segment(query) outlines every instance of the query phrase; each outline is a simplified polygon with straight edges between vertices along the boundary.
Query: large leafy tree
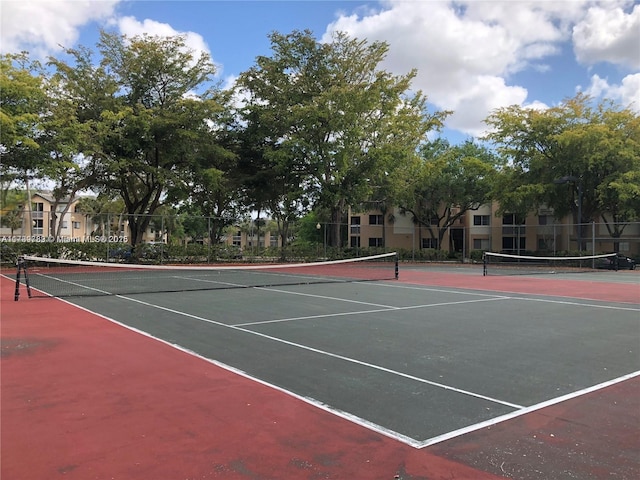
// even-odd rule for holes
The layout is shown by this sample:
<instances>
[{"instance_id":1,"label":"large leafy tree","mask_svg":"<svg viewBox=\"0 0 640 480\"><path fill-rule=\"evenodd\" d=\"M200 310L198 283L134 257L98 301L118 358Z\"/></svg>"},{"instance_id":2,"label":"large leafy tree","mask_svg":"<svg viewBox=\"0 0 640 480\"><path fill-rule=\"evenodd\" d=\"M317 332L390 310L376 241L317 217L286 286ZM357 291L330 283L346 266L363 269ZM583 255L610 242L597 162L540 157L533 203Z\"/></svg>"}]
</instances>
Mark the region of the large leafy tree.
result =
<instances>
[{"instance_id":1,"label":"large leafy tree","mask_svg":"<svg viewBox=\"0 0 640 480\"><path fill-rule=\"evenodd\" d=\"M437 239L436 248L441 249L444 236L457 220L464 217L468 211L476 209L490 200L499 159L488 149L471 141L467 141L460 145L451 146L447 140L439 139L423 146L412 167L404 172L405 176L401 191L398 196L401 208L412 215L415 223L425 228L433 239Z\"/></svg>"},{"instance_id":2,"label":"large leafy tree","mask_svg":"<svg viewBox=\"0 0 640 480\"><path fill-rule=\"evenodd\" d=\"M640 118L629 109L623 109L606 99L596 104L589 96L579 94L555 107L543 111L514 106L497 110L486 121L493 131L486 137L496 144L509 163L502 171L496 197L503 208L519 213L528 213L543 205L553 208L557 219L571 213L576 224L582 225L600 218L607 226L612 237L616 238L621 235L627 222L637 220L640 215L637 193L640 189L638 173L640 169Z\"/></svg>"},{"instance_id":3,"label":"large leafy tree","mask_svg":"<svg viewBox=\"0 0 640 480\"><path fill-rule=\"evenodd\" d=\"M125 209L123 201L120 197L110 197L105 194L101 194L96 197L89 196L79 198L76 207L76 211L86 216L88 226L90 224L94 226L90 233L91 235L104 236L114 234L120 235L122 228Z\"/></svg>"},{"instance_id":4,"label":"large leafy tree","mask_svg":"<svg viewBox=\"0 0 640 480\"><path fill-rule=\"evenodd\" d=\"M3 181L21 180L30 192L28 180L32 178L44 179L53 184L53 202L50 220L50 231L58 238L60 226L57 221L60 205L69 206L67 199L73 198L77 191L87 187L92 183L90 174L86 170L80 153L83 146L83 125L79 122L78 105L79 96L74 97L66 88L68 84L61 74L52 75L36 62L30 62L26 54L9 55L2 57L2 107Z\"/></svg>"},{"instance_id":5,"label":"large leafy tree","mask_svg":"<svg viewBox=\"0 0 640 480\"><path fill-rule=\"evenodd\" d=\"M95 188L101 191L118 193L124 201L133 243L139 243L155 211L169 200L182 197L189 187L194 164L202 159L203 151L195 146L207 142L211 133L210 119L214 118L218 107L214 90L209 83L216 70L208 55L196 53L187 48L183 36L159 37L145 35L131 38L102 32L97 48L101 58L97 66L91 60L91 52L85 49L68 50L76 64L69 65L59 61L54 62L66 91L76 99L76 110L80 123L85 127L84 146L85 156L94 161Z\"/></svg>"},{"instance_id":6,"label":"large leafy tree","mask_svg":"<svg viewBox=\"0 0 640 480\"><path fill-rule=\"evenodd\" d=\"M239 148L237 144L237 129L233 114L231 91L220 91L216 90L211 92L211 97L208 101L210 110L206 128L199 133L191 146L195 160L189 164L186 188L173 190L170 199L174 204L179 205L182 213L207 217L205 222L187 222L187 229L195 229L197 237L202 237L205 230L212 244L220 242L226 229L237 221L243 213L242 196L242 176L238 174Z\"/></svg>"},{"instance_id":7,"label":"large leafy tree","mask_svg":"<svg viewBox=\"0 0 640 480\"><path fill-rule=\"evenodd\" d=\"M17 188L13 189L11 188L3 189L0 198L0 225L1 225L10 229L12 234L23 226L25 205L27 197L25 191Z\"/></svg>"},{"instance_id":8,"label":"large leafy tree","mask_svg":"<svg viewBox=\"0 0 640 480\"><path fill-rule=\"evenodd\" d=\"M41 147L44 131L42 124L46 111L47 99L45 91L46 77L44 71L39 63L30 61L26 53L16 55L10 54L0 56L0 89L2 93L0 97L0 121L3 182L16 179L23 179L28 175L37 175L47 159L46 151Z\"/></svg>"},{"instance_id":9,"label":"large leafy tree","mask_svg":"<svg viewBox=\"0 0 640 480\"><path fill-rule=\"evenodd\" d=\"M257 57L255 66L241 75L238 85L248 97L244 118L249 123L256 123L262 131L269 132L259 160L268 166L262 169L271 187L269 205L272 215L285 224L311 206L330 212L331 244L338 246L342 243L338 226L343 222L348 206L361 202L372 194L379 172L392 170L399 161L407 157L406 152L415 150L427 131L438 125L441 117L426 115L426 98L419 92L409 96L410 87L416 71L396 77L378 67L388 52L388 44L381 42L369 42L353 39L343 33L335 33L330 42L320 43L307 31L296 31L287 35L272 33L270 38L274 55Z\"/></svg>"},{"instance_id":10,"label":"large leafy tree","mask_svg":"<svg viewBox=\"0 0 640 480\"><path fill-rule=\"evenodd\" d=\"M0 153L2 157L0 164L2 195L3 199L15 180L25 185L27 194L27 221L31 226L30 209L30 180L44 177L44 172L52 160L44 144L46 140L45 130L43 123L47 113L46 74L38 62L31 61L26 53L20 54L9 54L0 56L0 128Z\"/></svg>"},{"instance_id":11,"label":"large leafy tree","mask_svg":"<svg viewBox=\"0 0 640 480\"><path fill-rule=\"evenodd\" d=\"M68 64L61 60L50 57L49 64L54 72L49 78L47 85L48 112L46 117L45 128L47 150L53 160L44 171L47 177L54 185L52 193L54 200L52 207L51 232L62 226L57 221L59 203L69 208L70 202L65 200L74 198L78 192L95 187L101 174L99 166L102 158L98 128L102 112L116 110L115 94L118 89L117 83L102 66L95 64L92 51L84 47L76 49L68 49L67 52L73 60L73 64Z\"/></svg>"}]
</instances>

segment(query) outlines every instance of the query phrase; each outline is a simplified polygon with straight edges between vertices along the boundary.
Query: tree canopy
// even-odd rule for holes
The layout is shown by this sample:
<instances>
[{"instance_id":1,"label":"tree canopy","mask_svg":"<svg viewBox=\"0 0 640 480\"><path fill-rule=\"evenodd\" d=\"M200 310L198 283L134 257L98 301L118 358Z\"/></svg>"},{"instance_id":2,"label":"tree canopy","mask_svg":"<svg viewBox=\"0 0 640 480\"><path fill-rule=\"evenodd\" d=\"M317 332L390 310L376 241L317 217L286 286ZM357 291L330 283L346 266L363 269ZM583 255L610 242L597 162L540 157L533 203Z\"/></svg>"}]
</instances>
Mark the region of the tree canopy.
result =
<instances>
[{"instance_id":1,"label":"tree canopy","mask_svg":"<svg viewBox=\"0 0 640 480\"><path fill-rule=\"evenodd\" d=\"M481 205L490 202L499 159L486 148L469 140L458 146L452 146L445 140L437 140L422 147L411 169L407 170L398 199L401 209L412 214L415 223L424 227L436 241L434 247L438 249L442 248L442 241L447 230L469 211L476 209Z\"/></svg>"},{"instance_id":2,"label":"tree canopy","mask_svg":"<svg viewBox=\"0 0 640 480\"><path fill-rule=\"evenodd\" d=\"M499 201L502 209L518 213L528 213L543 205L554 209L557 219L572 212L577 225L595 221L597 216L608 226L613 237L619 236L626 222L637 220L640 215L638 203L640 160L640 117L629 109L623 109L606 99L594 105L593 99L580 93L559 105L543 111L514 106L498 110L486 120L492 132L486 137L498 146L498 150L508 162L501 172L493 197Z\"/></svg>"},{"instance_id":3,"label":"tree canopy","mask_svg":"<svg viewBox=\"0 0 640 480\"><path fill-rule=\"evenodd\" d=\"M260 168L272 190L269 207L276 218L281 218L283 225L311 206L330 212L329 224L336 226L342 223L349 205L361 202L372 195L381 171L392 171L415 150L428 132L440 126L442 114L429 115L426 110L426 99L421 92L409 92L416 71L397 77L379 67L389 50L385 42L368 42L351 38L343 33L336 33L328 44L317 42L309 31L297 31L287 35L271 33L273 55L257 57L256 65L240 76L238 87L249 97L243 115L249 127L262 132L266 140L256 161L263 164ZM331 228L332 243L338 247L341 240L339 228Z\"/></svg>"},{"instance_id":4,"label":"tree canopy","mask_svg":"<svg viewBox=\"0 0 640 480\"><path fill-rule=\"evenodd\" d=\"M215 81L216 68L208 55L188 49L184 36L159 37L146 35L129 37L102 32L94 51L86 46L65 50L67 58L50 59L45 67L25 54L1 56L0 140L3 209L7 210L9 184L41 177L53 185L53 197L63 206L81 190L91 189L101 201L81 205L88 215L99 217L118 198L118 214L127 215L133 244L138 244L156 212L177 211L210 219L165 226L199 239L207 236L214 243L222 239L225 228L251 213L275 219L283 247L294 237L293 225L306 215L325 226L329 245L341 246L347 210L375 204L385 214L396 205L412 215L441 249L444 235L464 213L496 200L502 210L522 216L542 206L552 208L557 219L572 213L576 224L602 220L614 238L621 236L627 222L640 219L640 117L630 109L580 94L544 111L515 105L494 111L486 120L490 133L480 143L472 139L455 146L442 139L434 138L450 111L429 112L426 94L413 89L414 70L396 76L381 68L390 47L384 42L360 40L339 32L323 44L308 31L294 31L289 34L271 33L271 54L257 57L253 66L240 75L234 87L224 90Z\"/></svg>"},{"instance_id":5,"label":"tree canopy","mask_svg":"<svg viewBox=\"0 0 640 480\"><path fill-rule=\"evenodd\" d=\"M99 191L117 192L124 201L134 244L139 242L150 221L150 216L168 200L184 198L193 180L192 174L210 160L208 146L213 135L209 122L215 119L219 106L209 84L216 70L207 54L197 55L187 47L183 36L155 37L146 35L130 38L102 32L97 48L102 58L97 66L92 62L92 52L86 49L67 50L75 62L72 66L60 60L53 61L62 88L74 102L75 112L85 130L84 154L93 164L94 181L91 186Z\"/></svg>"}]
</instances>

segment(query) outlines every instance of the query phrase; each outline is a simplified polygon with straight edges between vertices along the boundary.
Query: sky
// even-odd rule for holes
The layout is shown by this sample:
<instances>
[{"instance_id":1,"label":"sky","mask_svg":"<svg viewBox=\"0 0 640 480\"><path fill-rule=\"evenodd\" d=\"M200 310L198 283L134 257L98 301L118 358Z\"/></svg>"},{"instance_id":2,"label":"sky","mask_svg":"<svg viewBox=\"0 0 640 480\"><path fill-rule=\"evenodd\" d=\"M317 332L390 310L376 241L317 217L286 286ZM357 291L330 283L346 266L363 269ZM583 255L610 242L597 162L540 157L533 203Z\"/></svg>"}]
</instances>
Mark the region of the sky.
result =
<instances>
[{"instance_id":1,"label":"sky","mask_svg":"<svg viewBox=\"0 0 640 480\"><path fill-rule=\"evenodd\" d=\"M33 58L61 57L63 49L82 45L94 49L100 29L130 36L146 34L165 36L183 34L191 48L209 53L218 68L217 79L225 86L232 85L237 76L254 65L257 56L271 54L269 32L286 34L296 30L310 30L319 41L329 41L332 32L341 31L361 40L386 42L390 45L388 55L380 67L400 76L416 68L418 73L411 87L426 94L431 110L451 110L443 135L455 142L480 136L487 131L483 120L496 109L513 105L542 109L554 106L582 91L597 100L606 98L640 113L640 1L620 0L592 1L575 0L499 1L386 0L380 1L349 0L227 1L217 0L183 1L79 0L0 0L0 49L4 54L27 50Z\"/></svg>"}]
</instances>

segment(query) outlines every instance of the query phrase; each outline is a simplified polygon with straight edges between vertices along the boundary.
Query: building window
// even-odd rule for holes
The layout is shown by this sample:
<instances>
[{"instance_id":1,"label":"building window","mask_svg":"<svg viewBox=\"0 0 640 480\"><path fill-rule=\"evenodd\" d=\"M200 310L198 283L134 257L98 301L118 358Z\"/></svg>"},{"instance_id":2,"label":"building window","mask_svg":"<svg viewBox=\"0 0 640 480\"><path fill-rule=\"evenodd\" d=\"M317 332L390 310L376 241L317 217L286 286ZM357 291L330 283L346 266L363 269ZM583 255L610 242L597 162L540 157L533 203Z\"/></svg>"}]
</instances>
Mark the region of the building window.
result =
<instances>
[{"instance_id":1,"label":"building window","mask_svg":"<svg viewBox=\"0 0 640 480\"><path fill-rule=\"evenodd\" d=\"M512 237L506 236L502 238L502 250L508 252L513 252L522 251L526 249L526 237Z\"/></svg>"},{"instance_id":2,"label":"building window","mask_svg":"<svg viewBox=\"0 0 640 480\"><path fill-rule=\"evenodd\" d=\"M383 238L376 237L374 238L369 238L369 247L383 247Z\"/></svg>"},{"instance_id":3,"label":"building window","mask_svg":"<svg viewBox=\"0 0 640 480\"><path fill-rule=\"evenodd\" d=\"M520 237L524 237L526 233L525 224L525 219L514 214L505 214L503 217L502 235L505 236ZM515 239L514 242L515 245Z\"/></svg>"},{"instance_id":4,"label":"building window","mask_svg":"<svg viewBox=\"0 0 640 480\"><path fill-rule=\"evenodd\" d=\"M369 215L369 225L383 225L384 219L383 220L383 215Z\"/></svg>"},{"instance_id":5,"label":"building window","mask_svg":"<svg viewBox=\"0 0 640 480\"><path fill-rule=\"evenodd\" d=\"M33 203L32 214L32 218L37 219L43 219L44 217L44 203L40 202L35 202L37 203Z\"/></svg>"},{"instance_id":6,"label":"building window","mask_svg":"<svg viewBox=\"0 0 640 480\"><path fill-rule=\"evenodd\" d=\"M473 241L473 248L476 250L489 250L490 246L489 243L489 239L478 238L474 238Z\"/></svg>"},{"instance_id":7,"label":"building window","mask_svg":"<svg viewBox=\"0 0 640 480\"><path fill-rule=\"evenodd\" d=\"M233 235L232 240L232 245L237 246L241 246L242 244L242 238L241 231L237 231L235 235Z\"/></svg>"},{"instance_id":8,"label":"building window","mask_svg":"<svg viewBox=\"0 0 640 480\"><path fill-rule=\"evenodd\" d=\"M524 225L525 221L525 219L521 217L516 214L510 213L512 214L505 214L503 217L503 225Z\"/></svg>"},{"instance_id":9,"label":"building window","mask_svg":"<svg viewBox=\"0 0 640 480\"><path fill-rule=\"evenodd\" d=\"M541 237L539 238L538 239L538 250L541 251L552 251L553 249L553 239Z\"/></svg>"},{"instance_id":10,"label":"building window","mask_svg":"<svg viewBox=\"0 0 640 480\"><path fill-rule=\"evenodd\" d=\"M361 220L359 216L352 216L350 222L351 222L350 229L350 234L353 235L359 235L360 233L360 226Z\"/></svg>"},{"instance_id":11,"label":"building window","mask_svg":"<svg viewBox=\"0 0 640 480\"><path fill-rule=\"evenodd\" d=\"M426 249L437 249L438 247L438 239L429 237L430 238L422 238L421 247L421 248Z\"/></svg>"},{"instance_id":12,"label":"building window","mask_svg":"<svg viewBox=\"0 0 640 480\"><path fill-rule=\"evenodd\" d=\"M360 239L362 237L356 236L350 238L350 246L354 248L359 248L361 244Z\"/></svg>"},{"instance_id":13,"label":"building window","mask_svg":"<svg viewBox=\"0 0 640 480\"><path fill-rule=\"evenodd\" d=\"M270 235L269 238L270 243L270 247L277 247L278 245L278 236L276 235Z\"/></svg>"},{"instance_id":14,"label":"building window","mask_svg":"<svg viewBox=\"0 0 640 480\"><path fill-rule=\"evenodd\" d=\"M490 215L474 215L473 220L474 227L475 226L485 226L490 225Z\"/></svg>"},{"instance_id":15,"label":"building window","mask_svg":"<svg viewBox=\"0 0 640 480\"><path fill-rule=\"evenodd\" d=\"M37 219L33 220L33 234L36 235L43 235L44 233L44 220L42 219Z\"/></svg>"},{"instance_id":16,"label":"building window","mask_svg":"<svg viewBox=\"0 0 640 480\"><path fill-rule=\"evenodd\" d=\"M542 226L544 225L548 225L553 223L553 217L549 215L539 215L538 218L538 224Z\"/></svg>"}]
</instances>

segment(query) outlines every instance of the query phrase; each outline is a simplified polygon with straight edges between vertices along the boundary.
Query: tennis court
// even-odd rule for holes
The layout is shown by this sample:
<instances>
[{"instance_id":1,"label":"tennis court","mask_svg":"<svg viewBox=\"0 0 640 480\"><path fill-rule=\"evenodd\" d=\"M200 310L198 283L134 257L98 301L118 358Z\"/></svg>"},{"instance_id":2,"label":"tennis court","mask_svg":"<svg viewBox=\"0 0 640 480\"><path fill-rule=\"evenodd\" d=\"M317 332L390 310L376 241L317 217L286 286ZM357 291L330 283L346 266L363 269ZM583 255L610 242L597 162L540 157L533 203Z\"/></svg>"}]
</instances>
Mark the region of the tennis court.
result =
<instances>
[{"instance_id":1,"label":"tennis court","mask_svg":"<svg viewBox=\"0 0 640 480\"><path fill-rule=\"evenodd\" d=\"M621 478L633 478L640 470L637 435L640 431L638 388L640 369L640 277L634 272L598 272L577 276L482 277L482 267L401 265L399 278L370 282L348 281L233 288L219 291L201 290L70 297L64 304L69 312L97 313L96 322L111 321L175 347L178 355L190 355L214 368L218 368L310 407L410 451L438 452L440 457L465 463L478 463L479 454L447 447L481 434L538 416L541 412L615 390L614 402L629 410L607 448L581 454L579 460L555 451L556 457L525 475L523 471L534 459L509 455L477 465L476 477L461 475L450 478ZM394 471L366 472L361 478L432 478L419 468L409 471L406 458L398 460ZM346 478L339 473L326 477L292 476L281 469L281 475L234 472L237 478ZM18 313L23 302L45 309L57 299L22 299L10 309ZM126 280L134 291L138 277ZM603 432L589 431L595 439ZM575 444L588 443L583 437ZM606 458L615 450L616 458Z\"/></svg>"}]
</instances>

